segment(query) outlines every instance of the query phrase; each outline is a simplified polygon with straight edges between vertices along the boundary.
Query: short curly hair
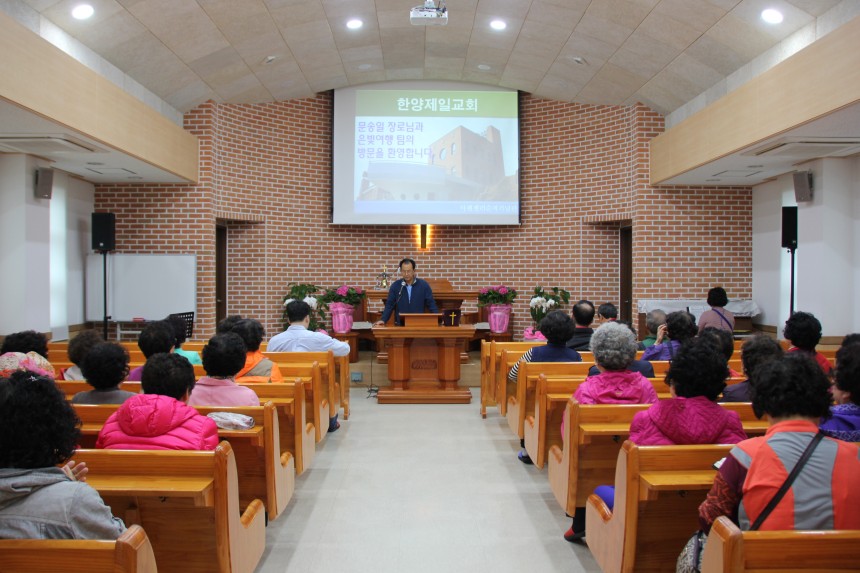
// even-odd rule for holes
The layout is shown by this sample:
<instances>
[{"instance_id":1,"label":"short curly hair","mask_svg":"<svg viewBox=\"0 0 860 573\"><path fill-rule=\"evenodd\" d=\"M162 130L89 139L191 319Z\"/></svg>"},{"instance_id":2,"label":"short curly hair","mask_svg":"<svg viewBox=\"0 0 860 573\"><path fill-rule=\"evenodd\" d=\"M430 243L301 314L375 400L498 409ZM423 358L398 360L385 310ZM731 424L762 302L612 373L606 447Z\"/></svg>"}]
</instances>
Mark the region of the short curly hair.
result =
<instances>
[{"instance_id":1,"label":"short curly hair","mask_svg":"<svg viewBox=\"0 0 860 573\"><path fill-rule=\"evenodd\" d=\"M860 405L860 342L843 346L837 351L836 356L835 384L839 390L850 393L850 399L852 403Z\"/></svg>"},{"instance_id":2,"label":"short curly hair","mask_svg":"<svg viewBox=\"0 0 860 573\"><path fill-rule=\"evenodd\" d=\"M181 348L181 346L187 339L187 323L182 317L173 314L168 316L165 320L170 326L174 334L174 348Z\"/></svg>"},{"instance_id":3,"label":"short curly hair","mask_svg":"<svg viewBox=\"0 0 860 573\"><path fill-rule=\"evenodd\" d=\"M238 334L244 342L248 352L253 352L259 350L260 346L265 335L265 331L261 323L257 320L248 318L240 320L233 325L231 332Z\"/></svg>"},{"instance_id":4,"label":"short curly hair","mask_svg":"<svg viewBox=\"0 0 860 573\"><path fill-rule=\"evenodd\" d=\"M10 352L19 352L25 354L29 352L35 352L48 360L48 341L45 335L39 332L32 330L28 330L10 334L6 336L0 349L0 355Z\"/></svg>"},{"instance_id":5,"label":"short curly hair","mask_svg":"<svg viewBox=\"0 0 860 573\"><path fill-rule=\"evenodd\" d=\"M81 363L81 371L88 384L99 390L107 390L115 388L124 380L129 371L129 355L126 349L118 343L106 342L93 347Z\"/></svg>"},{"instance_id":6,"label":"short curly hair","mask_svg":"<svg viewBox=\"0 0 860 573\"><path fill-rule=\"evenodd\" d=\"M681 346L671 363L665 378L666 383L674 389L677 396L689 398L703 396L712 401L716 400L724 390L729 373L727 364L720 349L711 338L697 338L693 339L688 343Z\"/></svg>"},{"instance_id":7,"label":"short curly hair","mask_svg":"<svg viewBox=\"0 0 860 573\"><path fill-rule=\"evenodd\" d=\"M784 330L784 335L792 344L798 348L812 352L820 341L822 334L822 327L820 322L813 314L801 311L797 311L791 315L785 323Z\"/></svg>"},{"instance_id":8,"label":"short curly hair","mask_svg":"<svg viewBox=\"0 0 860 573\"><path fill-rule=\"evenodd\" d=\"M668 314L666 318L667 334L672 340L679 342L683 344L696 336L697 332L695 317L687 311L675 311Z\"/></svg>"},{"instance_id":9,"label":"short curly hair","mask_svg":"<svg viewBox=\"0 0 860 573\"><path fill-rule=\"evenodd\" d=\"M79 420L73 408L58 389L53 380L27 372L16 372L6 379L0 379L0 467L25 469L46 468L63 463L74 454L79 437Z\"/></svg>"},{"instance_id":10,"label":"short curly hair","mask_svg":"<svg viewBox=\"0 0 860 573\"><path fill-rule=\"evenodd\" d=\"M186 393L190 393L195 385L195 377L193 367L185 357L174 353L159 353L150 357L143 366L141 377L141 387L144 394L156 394L168 396L182 401Z\"/></svg>"},{"instance_id":11,"label":"short curly hair","mask_svg":"<svg viewBox=\"0 0 860 573\"><path fill-rule=\"evenodd\" d=\"M608 370L617 371L627 369L635 358L638 347L634 334L627 325L614 322L607 322L596 329L592 335L590 346L597 364Z\"/></svg>"},{"instance_id":12,"label":"short curly hair","mask_svg":"<svg viewBox=\"0 0 860 573\"><path fill-rule=\"evenodd\" d=\"M538 329L550 344L563 345L572 337L575 326L573 321L569 315L563 311L556 310L549 313L541 320Z\"/></svg>"},{"instance_id":13,"label":"short curly hair","mask_svg":"<svg viewBox=\"0 0 860 573\"><path fill-rule=\"evenodd\" d=\"M756 368L750 381L750 394L754 412L759 418L766 414L774 418L792 417L797 416L817 419L830 417L830 406L832 397L829 391L830 385L827 377L815 361L804 353L790 352L780 358L766 363Z\"/></svg>"},{"instance_id":14,"label":"short curly hair","mask_svg":"<svg viewBox=\"0 0 860 573\"><path fill-rule=\"evenodd\" d=\"M221 334L231 332L234 325L244 318L240 315L230 315L223 319L217 324L216 329L216 334Z\"/></svg>"},{"instance_id":15,"label":"short curly hair","mask_svg":"<svg viewBox=\"0 0 860 573\"><path fill-rule=\"evenodd\" d=\"M68 346L68 357L71 362L80 367L85 357L90 351L94 347L104 342L101 333L93 329L81 332L69 341Z\"/></svg>"},{"instance_id":16,"label":"short curly hair","mask_svg":"<svg viewBox=\"0 0 860 573\"><path fill-rule=\"evenodd\" d=\"M238 334L231 332L213 336L204 347L202 351L203 366L208 376L232 377L244 367L247 355L246 347L243 340Z\"/></svg>"},{"instance_id":17,"label":"short curly hair","mask_svg":"<svg viewBox=\"0 0 860 573\"><path fill-rule=\"evenodd\" d=\"M138 338L138 346L147 359L156 354L170 352L174 345L174 332L171 326L165 321L157 321L147 325L141 332Z\"/></svg>"},{"instance_id":18,"label":"short curly hair","mask_svg":"<svg viewBox=\"0 0 860 573\"><path fill-rule=\"evenodd\" d=\"M860 343L860 333L852 333L845 335L841 343L841 346L846 346L850 344Z\"/></svg>"},{"instance_id":19,"label":"short curly hair","mask_svg":"<svg viewBox=\"0 0 860 573\"><path fill-rule=\"evenodd\" d=\"M707 300L707 304L712 307L724 307L728 302L728 297L726 291L721 287L715 287L708 290Z\"/></svg>"},{"instance_id":20,"label":"short curly hair","mask_svg":"<svg viewBox=\"0 0 860 573\"><path fill-rule=\"evenodd\" d=\"M706 327L700 335L701 336L710 337L715 344L715 345L719 347L723 355L727 361L731 359L734 353L734 340L732 334L725 330L714 327Z\"/></svg>"},{"instance_id":21,"label":"short curly hair","mask_svg":"<svg viewBox=\"0 0 860 573\"><path fill-rule=\"evenodd\" d=\"M747 339L743 344L741 350L741 359L744 372L747 378L751 378L756 368L765 363L783 357L784 351L778 342L769 336L760 334Z\"/></svg>"}]
</instances>

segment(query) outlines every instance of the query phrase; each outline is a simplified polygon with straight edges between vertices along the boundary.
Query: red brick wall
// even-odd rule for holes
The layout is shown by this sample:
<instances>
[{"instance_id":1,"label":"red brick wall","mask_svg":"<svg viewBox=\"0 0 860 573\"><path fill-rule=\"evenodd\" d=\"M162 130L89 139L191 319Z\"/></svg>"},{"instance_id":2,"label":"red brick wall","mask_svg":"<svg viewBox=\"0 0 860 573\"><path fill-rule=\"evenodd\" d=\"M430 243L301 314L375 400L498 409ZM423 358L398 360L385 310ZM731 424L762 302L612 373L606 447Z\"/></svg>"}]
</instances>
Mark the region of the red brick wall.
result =
<instances>
[{"instance_id":1,"label":"red brick wall","mask_svg":"<svg viewBox=\"0 0 860 573\"><path fill-rule=\"evenodd\" d=\"M98 186L96 208L117 213L118 249L123 252L193 252L198 254L200 338L214 330L214 232L216 221L229 227L228 312L259 317L270 334L280 330L281 298L291 280L333 286L348 282L370 287L384 264L391 270L404 255L417 259L419 275L429 278L448 278L457 289L474 290L495 283L509 284L522 293L515 305L517 333L529 324L528 295L536 285L569 289L574 300L585 296L597 302L618 301L618 228L620 220L634 223L634 298L704 297L709 287L722 283L732 297L751 296L751 193L749 189L651 188L648 184L648 141L664 127L661 116L643 106L621 107L583 105L521 96L522 153L521 158L522 226L432 226L429 250L418 249L414 226L334 226L330 224L331 94L311 98L259 105L202 105L186 115L186 127L201 138L201 183L196 186Z\"/></svg>"}]
</instances>

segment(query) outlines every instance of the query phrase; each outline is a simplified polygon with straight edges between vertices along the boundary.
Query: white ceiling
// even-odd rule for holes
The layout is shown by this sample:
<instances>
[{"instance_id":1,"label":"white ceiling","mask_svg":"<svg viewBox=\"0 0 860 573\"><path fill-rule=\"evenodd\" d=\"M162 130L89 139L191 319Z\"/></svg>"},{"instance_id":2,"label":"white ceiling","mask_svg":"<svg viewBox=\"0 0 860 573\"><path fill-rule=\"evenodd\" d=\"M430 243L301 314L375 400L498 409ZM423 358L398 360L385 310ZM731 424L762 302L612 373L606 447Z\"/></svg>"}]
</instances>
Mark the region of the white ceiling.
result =
<instances>
[{"instance_id":1,"label":"white ceiling","mask_svg":"<svg viewBox=\"0 0 860 573\"><path fill-rule=\"evenodd\" d=\"M73 20L69 11L82 0L25 0L29 6L180 111L187 111L202 102L255 103L304 97L329 89L386 80L413 79L462 80L522 90L543 98L597 104L624 105L641 102L666 115L694 98L838 4L840 0L448 0L449 25L420 27L409 25L409 9L424 0L87 0L97 10L91 20ZM677 184L752 185L791 169L797 158L768 159L733 156L670 181ZM174 182L175 177L113 152L106 166L121 170L100 175L86 162L103 161L67 153L56 166L95 182L119 181ZM776 27L765 24L758 16L765 7L779 7L786 19ZM740 170L767 163L767 168L740 178L715 177L715 173ZM15 117L10 105L1 105L0 123L7 134L7 117ZM58 126L43 125L37 129L34 122L31 133L57 133ZM347 20L358 17L365 23L357 32L346 28ZM499 18L508 24L504 31L491 30L489 21ZM825 124L843 133L846 125L856 128L857 121ZM808 125L815 135L830 135Z\"/></svg>"}]
</instances>

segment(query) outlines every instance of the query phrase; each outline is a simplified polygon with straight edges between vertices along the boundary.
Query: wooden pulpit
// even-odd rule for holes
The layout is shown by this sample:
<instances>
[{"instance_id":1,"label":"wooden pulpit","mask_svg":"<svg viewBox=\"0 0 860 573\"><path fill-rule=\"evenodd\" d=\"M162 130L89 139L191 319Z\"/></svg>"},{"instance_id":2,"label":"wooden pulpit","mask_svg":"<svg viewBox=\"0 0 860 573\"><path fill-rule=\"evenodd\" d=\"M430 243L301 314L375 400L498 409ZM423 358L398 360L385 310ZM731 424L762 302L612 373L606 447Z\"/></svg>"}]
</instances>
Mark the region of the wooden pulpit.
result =
<instances>
[{"instance_id":1,"label":"wooden pulpit","mask_svg":"<svg viewBox=\"0 0 860 573\"><path fill-rule=\"evenodd\" d=\"M410 318L406 319L406 325L401 327L375 327L371 330L377 339L385 342L388 352L387 368L390 387L381 387L377 394L379 404L392 403L471 403L471 393L469 389L459 387L460 371L460 353L464 342L474 336L474 325L465 325L453 327L437 326L438 314L408 315L432 317L433 323L429 326L410 326Z\"/></svg>"}]
</instances>

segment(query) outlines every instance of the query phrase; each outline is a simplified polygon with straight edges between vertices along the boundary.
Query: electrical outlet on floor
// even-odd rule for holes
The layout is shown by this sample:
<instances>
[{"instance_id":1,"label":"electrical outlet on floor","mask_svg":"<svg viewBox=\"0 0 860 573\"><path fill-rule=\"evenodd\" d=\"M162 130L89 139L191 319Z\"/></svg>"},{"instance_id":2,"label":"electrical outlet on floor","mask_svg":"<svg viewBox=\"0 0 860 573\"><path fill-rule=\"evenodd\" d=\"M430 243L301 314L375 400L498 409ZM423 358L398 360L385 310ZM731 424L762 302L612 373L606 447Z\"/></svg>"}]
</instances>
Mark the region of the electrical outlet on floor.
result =
<instances>
[{"instance_id":1,"label":"electrical outlet on floor","mask_svg":"<svg viewBox=\"0 0 860 573\"><path fill-rule=\"evenodd\" d=\"M364 375L360 372L351 372L350 374L350 378L351 382L355 383L362 382L363 376Z\"/></svg>"}]
</instances>

